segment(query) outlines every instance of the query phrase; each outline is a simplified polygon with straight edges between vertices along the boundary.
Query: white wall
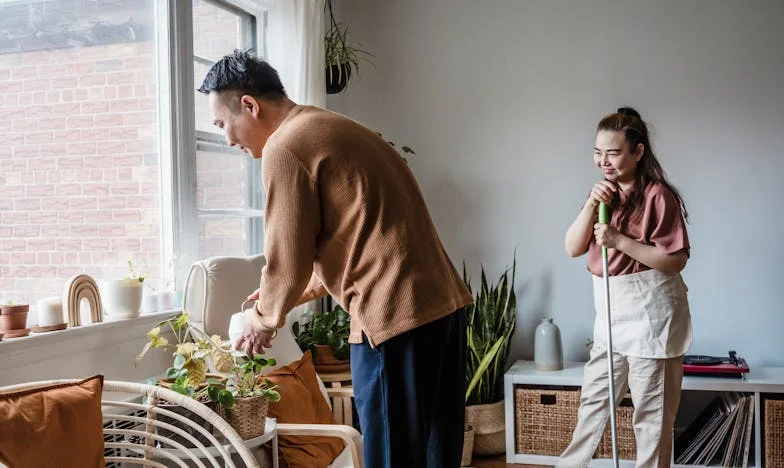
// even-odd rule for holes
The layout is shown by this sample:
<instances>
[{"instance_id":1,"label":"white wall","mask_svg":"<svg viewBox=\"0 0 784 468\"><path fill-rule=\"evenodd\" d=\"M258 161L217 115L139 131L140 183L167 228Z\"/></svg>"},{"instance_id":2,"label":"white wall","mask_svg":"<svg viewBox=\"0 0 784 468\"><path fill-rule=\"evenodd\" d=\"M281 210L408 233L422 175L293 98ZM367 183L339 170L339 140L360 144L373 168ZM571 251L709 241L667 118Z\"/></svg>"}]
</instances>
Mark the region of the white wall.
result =
<instances>
[{"instance_id":1,"label":"white wall","mask_svg":"<svg viewBox=\"0 0 784 468\"><path fill-rule=\"evenodd\" d=\"M567 359L580 359L584 341L592 332L593 315L590 282L584 259L569 259L563 251L563 234L599 173L591 164L595 122L620 105L634 105L654 127L654 147L665 169L684 195L691 217L692 258L683 276L689 286L695 336L692 353L721 355L734 348L754 365L784 365L784 316L780 298L784 252L779 239L783 228L778 213L784 196L780 179L784 171L784 2L776 0L652 1L641 0L547 1L519 0L335 0L337 20L347 22L354 39L376 55L376 67L365 66L344 94L329 97L328 105L417 150L409 160L425 194L445 246L457 265L465 258L476 278L480 261L494 278L510 263L517 245L519 318L513 358L532 358L534 328L542 316L552 316L561 328Z\"/></svg>"}]
</instances>

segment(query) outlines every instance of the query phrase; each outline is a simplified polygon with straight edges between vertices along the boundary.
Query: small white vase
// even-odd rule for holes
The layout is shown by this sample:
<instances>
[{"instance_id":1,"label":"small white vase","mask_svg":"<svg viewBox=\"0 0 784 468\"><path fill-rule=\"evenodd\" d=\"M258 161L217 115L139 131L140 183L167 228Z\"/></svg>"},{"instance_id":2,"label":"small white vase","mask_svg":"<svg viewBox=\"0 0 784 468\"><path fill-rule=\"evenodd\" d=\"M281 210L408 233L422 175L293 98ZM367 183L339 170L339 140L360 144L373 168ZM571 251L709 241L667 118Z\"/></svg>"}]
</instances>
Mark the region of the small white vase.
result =
<instances>
[{"instance_id":1,"label":"small white vase","mask_svg":"<svg viewBox=\"0 0 784 468\"><path fill-rule=\"evenodd\" d=\"M535 333L535 346L534 353L535 369L545 371L553 371L563 369L563 356L561 338L559 329L553 322L552 318L545 318L537 327Z\"/></svg>"},{"instance_id":2,"label":"small white vase","mask_svg":"<svg viewBox=\"0 0 784 468\"><path fill-rule=\"evenodd\" d=\"M150 292L144 292L143 295L141 309L141 315L150 314L159 311L159 299L158 292L148 291Z\"/></svg>"}]
</instances>

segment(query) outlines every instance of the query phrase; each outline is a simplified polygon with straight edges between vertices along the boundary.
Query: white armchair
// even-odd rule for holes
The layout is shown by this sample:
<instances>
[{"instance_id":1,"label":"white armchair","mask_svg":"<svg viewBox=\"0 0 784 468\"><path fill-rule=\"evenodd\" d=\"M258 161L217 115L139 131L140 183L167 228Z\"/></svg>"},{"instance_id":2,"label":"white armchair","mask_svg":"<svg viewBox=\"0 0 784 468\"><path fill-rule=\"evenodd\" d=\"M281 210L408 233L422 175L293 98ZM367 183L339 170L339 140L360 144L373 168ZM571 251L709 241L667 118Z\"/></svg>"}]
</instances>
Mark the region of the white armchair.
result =
<instances>
[{"instance_id":1,"label":"white armchair","mask_svg":"<svg viewBox=\"0 0 784 468\"><path fill-rule=\"evenodd\" d=\"M266 261L262 255L253 257L215 257L196 262L191 268L186 284L183 307L194 322L203 322L204 330L209 334L218 334L225 339L229 338L228 330L232 315L239 313L245 298L258 287L261 271ZM344 449L331 464L329 468L363 468L362 435L351 426L334 424L294 424L278 423L278 435L317 436L339 437L344 443ZM269 370L285 366L302 358L303 354L296 342L291 329L291 324L298 318L305 306L301 306L287 315L286 326L280 329L268 354L276 359L277 364ZM319 378L319 385L323 396L331 407L330 397L343 398L347 397L346 389L327 389Z\"/></svg>"}]
</instances>

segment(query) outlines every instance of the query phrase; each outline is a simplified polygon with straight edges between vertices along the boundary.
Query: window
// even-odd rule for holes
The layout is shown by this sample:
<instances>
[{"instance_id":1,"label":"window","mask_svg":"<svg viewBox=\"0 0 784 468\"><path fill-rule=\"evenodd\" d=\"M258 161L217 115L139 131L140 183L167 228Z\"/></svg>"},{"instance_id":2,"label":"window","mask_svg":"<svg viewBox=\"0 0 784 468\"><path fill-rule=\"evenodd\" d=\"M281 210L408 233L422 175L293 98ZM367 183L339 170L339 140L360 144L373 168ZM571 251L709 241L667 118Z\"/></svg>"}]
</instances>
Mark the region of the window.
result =
<instances>
[{"instance_id":1,"label":"window","mask_svg":"<svg viewBox=\"0 0 784 468\"><path fill-rule=\"evenodd\" d=\"M0 141L0 265L0 299L34 304L41 297L61 294L66 279L85 272L97 279L121 277L127 272L127 261L158 279L166 259L161 250L160 168L158 151L158 125L157 78L155 66L155 0L13 0L0 3Z\"/></svg>"},{"instance_id":2,"label":"window","mask_svg":"<svg viewBox=\"0 0 784 468\"><path fill-rule=\"evenodd\" d=\"M206 97L195 91L212 63L235 48L256 48L263 56L264 12L251 0L202 0L180 1L132 0L0 0L0 147L0 299L33 304L42 297L62 294L64 281L83 272L98 280L124 277L130 260L136 270L150 273L145 285L160 287L174 279L181 283L188 266L195 260L216 255L247 255L262 252L263 206L259 162L228 146L213 126Z\"/></svg>"},{"instance_id":3,"label":"window","mask_svg":"<svg viewBox=\"0 0 784 468\"><path fill-rule=\"evenodd\" d=\"M226 145L224 137L217 133L213 124L207 96L195 91L196 165L196 216L198 224L198 259L218 255L249 255L262 252L263 192L260 179L261 163L242 152ZM256 18L228 4L215 1L202 1L193 5L193 59L195 88L198 88L209 69L218 59L234 50L256 48Z\"/></svg>"}]
</instances>

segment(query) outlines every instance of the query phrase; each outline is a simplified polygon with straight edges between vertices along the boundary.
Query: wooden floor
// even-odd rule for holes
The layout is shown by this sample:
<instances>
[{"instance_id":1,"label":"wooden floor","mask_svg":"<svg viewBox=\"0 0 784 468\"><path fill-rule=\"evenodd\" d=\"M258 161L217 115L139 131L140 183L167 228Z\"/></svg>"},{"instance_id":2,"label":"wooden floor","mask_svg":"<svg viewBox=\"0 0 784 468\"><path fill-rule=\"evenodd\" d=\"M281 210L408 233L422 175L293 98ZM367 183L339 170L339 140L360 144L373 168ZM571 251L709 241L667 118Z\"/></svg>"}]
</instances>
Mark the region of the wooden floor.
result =
<instances>
[{"instance_id":1,"label":"wooden floor","mask_svg":"<svg viewBox=\"0 0 784 468\"><path fill-rule=\"evenodd\" d=\"M471 464L471 468L546 468L548 467L537 465L506 464L505 459L505 455L499 455L501 456L489 457L484 457L474 456Z\"/></svg>"}]
</instances>

